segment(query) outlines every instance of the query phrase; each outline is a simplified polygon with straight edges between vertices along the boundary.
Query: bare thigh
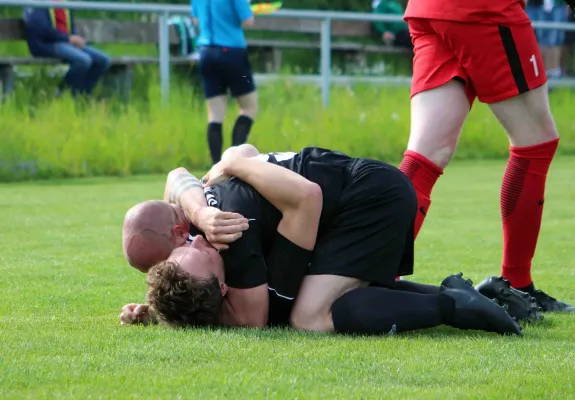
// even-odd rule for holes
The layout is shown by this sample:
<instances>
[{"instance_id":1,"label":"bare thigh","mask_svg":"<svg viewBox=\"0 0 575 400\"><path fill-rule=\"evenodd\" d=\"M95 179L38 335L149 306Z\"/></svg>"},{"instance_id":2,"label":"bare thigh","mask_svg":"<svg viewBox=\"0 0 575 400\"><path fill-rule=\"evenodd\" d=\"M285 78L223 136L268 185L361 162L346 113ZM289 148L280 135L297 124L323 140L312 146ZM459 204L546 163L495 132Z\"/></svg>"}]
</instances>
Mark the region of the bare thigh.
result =
<instances>
[{"instance_id":1,"label":"bare thigh","mask_svg":"<svg viewBox=\"0 0 575 400\"><path fill-rule=\"evenodd\" d=\"M504 127L508 135L511 146L524 147L531 146L551 141L559 137L555 123L549 105L547 84L544 85L506 100L495 103L489 104L492 111Z\"/></svg>"}]
</instances>

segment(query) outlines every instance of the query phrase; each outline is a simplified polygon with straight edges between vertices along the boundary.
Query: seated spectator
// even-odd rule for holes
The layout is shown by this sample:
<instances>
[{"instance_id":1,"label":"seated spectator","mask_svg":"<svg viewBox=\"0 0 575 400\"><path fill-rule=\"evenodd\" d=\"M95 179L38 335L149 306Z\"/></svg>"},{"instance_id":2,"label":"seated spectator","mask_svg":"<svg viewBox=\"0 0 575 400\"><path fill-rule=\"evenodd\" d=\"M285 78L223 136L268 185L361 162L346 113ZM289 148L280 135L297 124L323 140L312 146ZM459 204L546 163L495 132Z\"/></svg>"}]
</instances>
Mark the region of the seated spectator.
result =
<instances>
[{"instance_id":1,"label":"seated spectator","mask_svg":"<svg viewBox=\"0 0 575 400\"><path fill-rule=\"evenodd\" d=\"M374 22L373 26L383 42L389 45L413 49L413 46L409 32L407 23L403 21L399 22ZM372 4L373 13L382 15L385 14L399 15L403 16L405 9L397 0L374 0Z\"/></svg>"},{"instance_id":2,"label":"seated spectator","mask_svg":"<svg viewBox=\"0 0 575 400\"><path fill-rule=\"evenodd\" d=\"M69 69L59 89L70 88L73 95L86 95L90 94L109 67L110 63L108 56L86 45L86 40L76 33L73 17L71 11L66 9L44 8L31 8L25 8L23 17L25 28L25 35L30 52L34 57L53 58L59 59L69 64Z\"/></svg>"},{"instance_id":3,"label":"seated spectator","mask_svg":"<svg viewBox=\"0 0 575 400\"><path fill-rule=\"evenodd\" d=\"M536 33L548 78L560 78L562 75L561 60L562 47L565 39L565 30L555 29L536 29ZM568 9L564 0L527 0L526 11L529 17L533 21L562 22L566 22L568 17Z\"/></svg>"}]
</instances>

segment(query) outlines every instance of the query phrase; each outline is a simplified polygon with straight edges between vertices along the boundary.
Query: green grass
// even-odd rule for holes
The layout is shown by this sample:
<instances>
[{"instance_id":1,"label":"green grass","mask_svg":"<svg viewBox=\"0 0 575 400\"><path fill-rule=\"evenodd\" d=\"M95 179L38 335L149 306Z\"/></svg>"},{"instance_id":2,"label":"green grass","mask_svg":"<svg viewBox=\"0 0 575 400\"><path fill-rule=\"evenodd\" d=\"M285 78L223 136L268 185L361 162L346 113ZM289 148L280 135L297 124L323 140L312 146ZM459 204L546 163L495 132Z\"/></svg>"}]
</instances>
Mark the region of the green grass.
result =
<instances>
[{"instance_id":1,"label":"green grass","mask_svg":"<svg viewBox=\"0 0 575 400\"><path fill-rule=\"evenodd\" d=\"M473 398L512 399L566 399L574 397L575 317L550 314L542 324L526 327L524 339L444 328L383 338L356 338L307 334L278 330L178 331L157 327L121 327L117 317L124 303L142 301L145 288L144 276L126 265L121 251L121 222L125 211L136 202L161 196L163 185L161 176L142 176L125 179L116 178L7 184L0 186L0 399L97 398L104 399L179 398L202 399L297 399L319 398L350 399L450 399ZM478 161L452 164L438 184L429 217L417 243L416 281L437 283L448 274L461 271L477 281L500 271L501 239L498 205L499 184L504 168L503 161ZM541 288L566 301L575 302L573 233L575 229L572 206L575 195L575 158L558 158L551 168L542 234L534 266L534 278Z\"/></svg>"},{"instance_id":2,"label":"green grass","mask_svg":"<svg viewBox=\"0 0 575 400\"><path fill-rule=\"evenodd\" d=\"M195 168L206 168L210 163L205 134L207 114L202 100L189 86L173 86L170 106L163 108L158 105L160 96L155 75L133 86L139 90L127 108L106 101L84 105L75 104L71 99L41 100L42 92L18 91L13 101L0 108L0 120L2 124L2 143L0 147L0 180L36 179L41 178L160 173L182 163ZM341 150L355 155L393 161L400 159L407 143L410 127L409 91L406 87L370 87L361 85L345 88L333 88L330 108L323 109L319 88L294 84L288 79L260 87L260 111L249 140L263 151L286 151L313 145ZM463 131L462 139L455 157L460 159L507 158L507 138L502 128L485 105L475 104ZM562 139L558 154L575 154L575 119L572 110L575 99L574 91L558 90L552 93L550 101ZM224 143L229 146L236 110L232 104L224 125Z\"/></svg>"}]
</instances>

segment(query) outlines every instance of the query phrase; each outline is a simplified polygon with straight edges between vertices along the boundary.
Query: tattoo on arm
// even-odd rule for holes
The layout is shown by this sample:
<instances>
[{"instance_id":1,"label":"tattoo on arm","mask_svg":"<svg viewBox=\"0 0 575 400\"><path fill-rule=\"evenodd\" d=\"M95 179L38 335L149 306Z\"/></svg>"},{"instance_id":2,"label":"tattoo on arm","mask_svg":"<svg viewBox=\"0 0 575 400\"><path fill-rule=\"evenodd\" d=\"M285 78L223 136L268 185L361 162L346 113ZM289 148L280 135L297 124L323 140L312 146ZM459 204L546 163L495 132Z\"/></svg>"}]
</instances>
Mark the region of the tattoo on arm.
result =
<instances>
[{"instance_id":1,"label":"tattoo on arm","mask_svg":"<svg viewBox=\"0 0 575 400\"><path fill-rule=\"evenodd\" d=\"M204 188L200 181L189 173L182 173L176 177L172 183L171 188L169 192L169 203L176 204L181 207L181 200L183 195L188 191L195 187Z\"/></svg>"}]
</instances>

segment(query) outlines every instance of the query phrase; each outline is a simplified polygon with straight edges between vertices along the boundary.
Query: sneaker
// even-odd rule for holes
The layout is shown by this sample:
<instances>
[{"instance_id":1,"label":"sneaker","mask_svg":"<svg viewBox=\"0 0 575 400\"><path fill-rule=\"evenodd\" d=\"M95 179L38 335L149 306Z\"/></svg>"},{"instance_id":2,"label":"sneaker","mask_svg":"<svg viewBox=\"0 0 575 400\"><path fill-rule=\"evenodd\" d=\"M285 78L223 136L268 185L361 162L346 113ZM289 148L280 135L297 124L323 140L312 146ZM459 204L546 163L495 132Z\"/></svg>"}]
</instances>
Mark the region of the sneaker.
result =
<instances>
[{"instance_id":1,"label":"sneaker","mask_svg":"<svg viewBox=\"0 0 575 400\"><path fill-rule=\"evenodd\" d=\"M536 290L530 293L534 298L543 312L575 312L575 307L566 303L559 301L540 290Z\"/></svg>"},{"instance_id":2,"label":"sneaker","mask_svg":"<svg viewBox=\"0 0 575 400\"><path fill-rule=\"evenodd\" d=\"M447 321L450 326L465 330L481 330L491 332L496 332L502 334L514 334L522 336L522 329L510 315L499 305L476 291L470 282L463 279L461 273L456 275L452 275L446 278L442 283L440 289L440 293L449 297L454 300L455 307L453 316L451 321Z\"/></svg>"},{"instance_id":3,"label":"sneaker","mask_svg":"<svg viewBox=\"0 0 575 400\"><path fill-rule=\"evenodd\" d=\"M495 300L501 305L505 307L509 315L515 318L519 321L524 321L533 322L543 320L542 310L535 298L528 293L512 288L510 282L500 277L491 276L487 278L475 287L478 292L487 297Z\"/></svg>"}]
</instances>

